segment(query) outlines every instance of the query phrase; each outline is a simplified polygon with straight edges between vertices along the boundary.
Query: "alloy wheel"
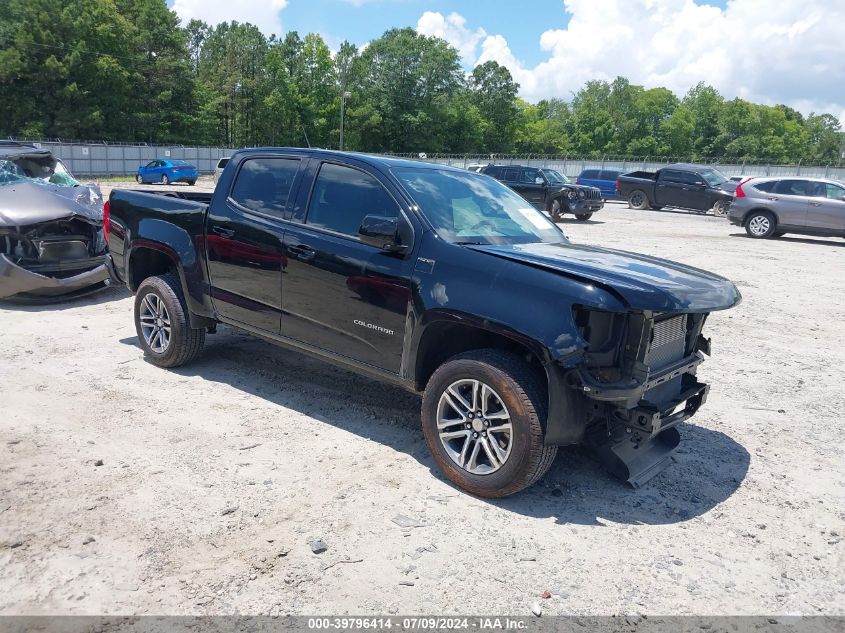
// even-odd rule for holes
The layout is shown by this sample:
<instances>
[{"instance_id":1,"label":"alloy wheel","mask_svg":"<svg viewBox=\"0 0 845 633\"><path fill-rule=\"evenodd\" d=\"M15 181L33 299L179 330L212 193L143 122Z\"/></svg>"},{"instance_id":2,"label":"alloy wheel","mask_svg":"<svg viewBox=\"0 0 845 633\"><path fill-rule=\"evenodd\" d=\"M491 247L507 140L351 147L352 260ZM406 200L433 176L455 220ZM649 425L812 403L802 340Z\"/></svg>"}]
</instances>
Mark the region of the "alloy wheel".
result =
<instances>
[{"instance_id":1,"label":"alloy wheel","mask_svg":"<svg viewBox=\"0 0 845 633\"><path fill-rule=\"evenodd\" d=\"M168 349L171 338L171 325L170 316L164 303L160 297L153 293L147 293L142 302L139 316L142 333L147 344L152 351L162 355Z\"/></svg>"},{"instance_id":2,"label":"alloy wheel","mask_svg":"<svg viewBox=\"0 0 845 633\"><path fill-rule=\"evenodd\" d=\"M756 215L749 222L749 229L752 234L756 236L764 236L771 229L771 223L768 217L761 215Z\"/></svg>"},{"instance_id":3,"label":"alloy wheel","mask_svg":"<svg viewBox=\"0 0 845 633\"><path fill-rule=\"evenodd\" d=\"M496 391L482 381L471 379L462 379L453 383L441 394L437 408L437 424L438 434L443 447L452 461L465 471L477 475L486 475L497 471L508 461L513 443L513 430L510 414L502 399Z\"/></svg>"}]
</instances>

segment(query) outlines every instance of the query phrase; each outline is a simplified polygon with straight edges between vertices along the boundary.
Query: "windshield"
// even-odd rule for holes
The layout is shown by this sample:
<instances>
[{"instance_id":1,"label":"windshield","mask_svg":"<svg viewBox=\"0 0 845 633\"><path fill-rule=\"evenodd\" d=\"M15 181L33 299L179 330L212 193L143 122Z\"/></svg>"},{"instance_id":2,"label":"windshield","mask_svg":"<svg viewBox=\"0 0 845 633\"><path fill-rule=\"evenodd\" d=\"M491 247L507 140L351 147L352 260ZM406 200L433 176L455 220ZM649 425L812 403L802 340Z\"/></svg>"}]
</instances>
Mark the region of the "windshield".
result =
<instances>
[{"instance_id":1,"label":"windshield","mask_svg":"<svg viewBox=\"0 0 845 633\"><path fill-rule=\"evenodd\" d=\"M39 184L50 184L69 187L77 186L79 182L72 176L62 162L50 156L20 156L10 159L0 159L0 186L28 182Z\"/></svg>"},{"instance_id":2,"label":"windshield","mask_svg":"<svg viewBox=\"0 0 845 633\"><path fill-rule=\"evenodd\" d=\"M400 168L393 172L406 187L440 237L452 243L499 244L542 243L563 243L567 241L560 229L545 216L524 199L496 180L488 176L434 169Z\"/></svg>"},{"instance_id":3,"label":"windshield","mask_svg":"<svg viewBox=\"0 0 845 633\"><path fill-rule=\"evenodd\" d=\"M717 170L713 169L701 171L701 175L704 179L707 184L711 186L715 186L719 185L728 181L727 177Z\"/></svg>"},{"instance_id":4,"label":"windshield","mask_svg":"<svg viewBox=\"0 0 845 633\"><path fill-rule=\"evenodd\" d=\"M568 178L556 170L550 169L541 169L542 172L548 181L552 184L558 184L562 185L569 184Z\"/></svg>"}]
</instances>

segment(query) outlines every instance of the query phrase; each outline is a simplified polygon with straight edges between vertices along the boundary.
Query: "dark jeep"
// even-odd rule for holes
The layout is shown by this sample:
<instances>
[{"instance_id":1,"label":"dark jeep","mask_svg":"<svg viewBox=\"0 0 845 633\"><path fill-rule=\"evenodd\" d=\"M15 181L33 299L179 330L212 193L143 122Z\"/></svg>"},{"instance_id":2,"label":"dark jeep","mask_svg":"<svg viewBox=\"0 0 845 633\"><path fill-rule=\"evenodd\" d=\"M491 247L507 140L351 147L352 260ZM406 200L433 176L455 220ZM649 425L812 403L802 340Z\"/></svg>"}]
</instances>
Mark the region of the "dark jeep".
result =
<instances>
[{"instance_id":1,"label":"dark jeep","mask_svg":"<svg viewBox=\"0 0 845 633\"><path fill-rule=\"evenodd\" d=\"M602 209L604 205L601 190L595 187L571 183L566 177L556 170L515 165L489 165L481 170L481 173L491 176L502 182L521 195L538 209L546 211L557 222L563 214L571 214L581 221L589 220L592 214Z\"/></svg>"}]
</instances>

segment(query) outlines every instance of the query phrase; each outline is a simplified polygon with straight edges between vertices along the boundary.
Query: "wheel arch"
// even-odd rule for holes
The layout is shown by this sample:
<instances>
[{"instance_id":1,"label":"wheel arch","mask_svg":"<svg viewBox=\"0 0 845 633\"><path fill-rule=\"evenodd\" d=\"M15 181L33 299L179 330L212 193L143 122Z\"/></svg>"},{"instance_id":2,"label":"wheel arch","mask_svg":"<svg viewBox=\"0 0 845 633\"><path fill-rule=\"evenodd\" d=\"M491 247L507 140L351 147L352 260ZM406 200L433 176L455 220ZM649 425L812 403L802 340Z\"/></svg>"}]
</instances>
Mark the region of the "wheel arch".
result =
<instances>
[{"instance_id":1,"label":"wheel arch","mask_svg":"<svg viewBox=\"0 0 845 633\"><path fill-rule=\"evenodd\" d=\"M780 224L780 220L776 212L769 208L762 206L755 206L744 213L742 220L742 225L743 227L747 225L748 220L751 215L757 212L764 212L770 215L774 218L776 227Z\"/></svg>"},{"instance_id":2,"label":"wheel arch","mask_svg":"<svg viewBox=\"0 0 845 633\"><path fill-rule=\"evenodd\" d=\"M510 352L524 358L532 365L540 369L548 362L549 355L542 345L515 333L481 324L461 322L451 318L441 318L427 324L419 339L413 364L415 386L420 392L424 389L434 371L448 359L458 354L470 351L484 349L497 349Z\"/></svg>"},{"instance_id":3,"label":"wheel arch","mask_svg":"<svg viewBox=\"0 0 845 633\"><path fill-rule=\"evenodd\" d=\"M192 328L212 326L216 320L197 314L193 308L187 277L178 255L172 247L162 243L143 240L136 240L127 258L126 273L126 283L132 293L136 292L143 280L152 276L157 276L172 273L176 275L187 304L187 315Z\"/></svg>"}]
</instances>

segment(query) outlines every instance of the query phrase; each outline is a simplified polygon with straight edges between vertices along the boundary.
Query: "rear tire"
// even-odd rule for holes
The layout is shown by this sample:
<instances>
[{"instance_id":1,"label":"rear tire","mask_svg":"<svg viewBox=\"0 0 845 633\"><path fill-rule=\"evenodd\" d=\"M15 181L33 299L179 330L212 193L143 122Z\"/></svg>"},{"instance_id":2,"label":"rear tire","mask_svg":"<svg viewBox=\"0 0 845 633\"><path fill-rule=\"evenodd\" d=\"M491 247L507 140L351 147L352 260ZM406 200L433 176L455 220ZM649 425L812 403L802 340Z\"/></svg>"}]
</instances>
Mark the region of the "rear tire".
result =
<instances>
[{"instance_id":1,"label":"rear tire","mask_svg":"<svg viewBox=\"0 0 845 633\"><path fill-rule=\"evenodd\" d=\"M628 203L630 208L638 210L644 210L648 208L650 204L647 194L641 190L635 190L628 196Z\"/></svg>"},{"instance_id":2,"label":"rear tire","mask_svg":"<svg viewBox=\"0 0 845 633\"><path fill-rule=\"evenodd\" d=\"M188 321L184 298L178 277L174 273L147 278L139 286L135 297L134 316L136 328L140 344L146 356L152 364L166 368L178 367L194 360L202 350L205 339L205 330L192 328Z\"/></svg>"},{"instance_id":3,"label":"rear tire","mask_svg":"<svg viewBox=\"0 0 845 633\"><path fill-rule=\"evenodd\" d=\"M436 462L447 478L468 492L483 497L504 497L515 493L533 484L547 472L557 453L557 447L544 445L543 426L546 415L546 395L538 373L518 355L494 349L485 349L460 354L448 360L434 372L425 390L422 403L422 428L427 444Z\"/></svg>"},{"instance_id":4,"label":"rear tire","mask_svg":"<svg viewBox=\"0 0 845 633\"><path fill-rule=\"evenodd\" d=\"M589 214L576 214L575 216L577 220L582 221L587 221L592 217L592 213L587 213Z\"/></svg>"},{"instance_id":5,"label":"rear tire","mask_svg":"<svg viewBox=\"0 0 845 633\"><path fill-rule=\"evenodd\" d=\"M774 215L767 211L755 211L747 216L745 223L745 230L750 237L757 239L766 239L772 237L775 233L777 224Z\"/></svg>"},{"instance_id":6,"label":"rear tire","mask_svg":"<svg viewBox=\"0 0 845 633\"><path fill-rule=\"evenodd\" d=\"M191 180L186 183L190 186L194 186L196 183L196 181L195 180Z\"/></svg>"},{"instance_id":7,"label":"rear tire","mask_svg":"<svg viewBox=\"0 0 845 633\"><path fill-rule=\"evenodd\" d=\"M161 184L164 185L168 185L170 184L170 180L167 174L162 174L161 179Z\"/></svg>"},{"instance_id":8,"label":"rear tire","mask_svg":"<svg viewBox=\"0 0 845 633\"><path fill-rule=\"evenodd\" d=\"M144 181L143 180L142 176L139 174L137 174L136 177L136 182L139 184L143 184Z\"/></svg>"}]
</instances>

